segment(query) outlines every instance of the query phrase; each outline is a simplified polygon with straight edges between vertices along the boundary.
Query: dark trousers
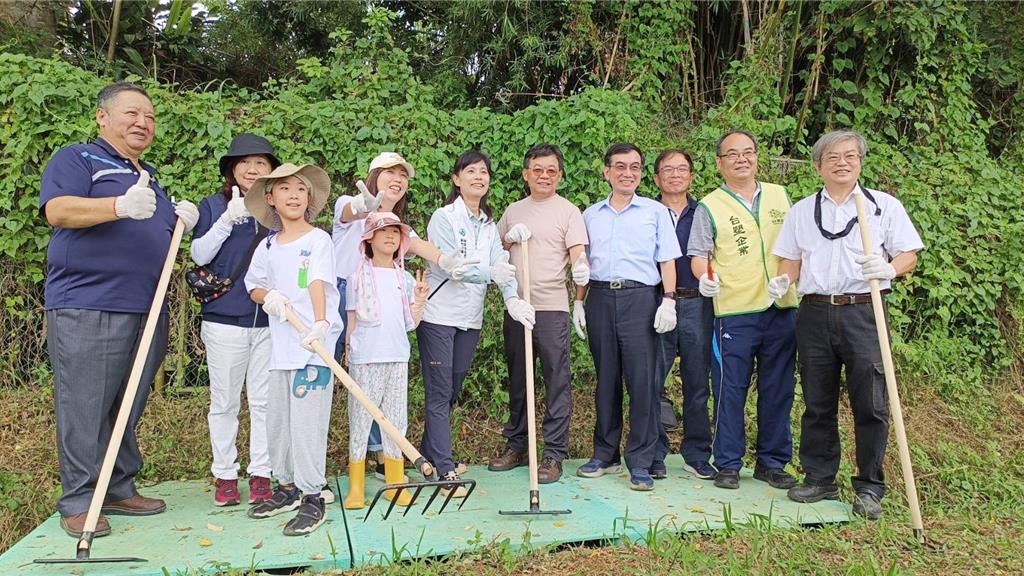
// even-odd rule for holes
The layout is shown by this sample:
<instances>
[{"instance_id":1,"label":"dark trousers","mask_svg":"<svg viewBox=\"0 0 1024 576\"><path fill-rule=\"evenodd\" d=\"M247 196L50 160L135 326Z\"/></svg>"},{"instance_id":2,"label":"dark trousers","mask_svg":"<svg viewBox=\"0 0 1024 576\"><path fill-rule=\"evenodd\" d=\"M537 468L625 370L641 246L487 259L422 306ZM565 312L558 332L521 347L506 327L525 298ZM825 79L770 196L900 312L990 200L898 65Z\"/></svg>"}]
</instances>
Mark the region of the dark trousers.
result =
<instances>
[{"instance_id":1,"label":"dark trousers","mask_svg":"<svg viewBox=\"0 0 1024 576\"><path fill-rule=\"evenodd\" d=\"M770 307L764 311L714 319L712 378L714 423L715 431L713 446L715 466L721 470L740 470L746 446L744 412L755 360L757 364L757 464L769 469L783 468L792 458L792 441L790 421L795 385L795 310Z\"/></svg>"},{"instance_id":2,"label":"dark trousers","mask_svg":"<svg viewBox=\"0 0 1024 576\"><path fill-rule=\"evenodd\" d=\"M63 493L56 506L63 517L87 512L100 471L145 323L146 314L118 313L77 309L59 309L46 311L48 353L54 376L54 385L57 444ZM156 372L167 350L167 314L162 314L159 319L108 486L106 501L126 500L136 494L133 478L141 469L143 461L136 437L136 427L143 413Z\"/></svg>"},{"instance_id":3,"label":"dark trousers","mask_svg":"<svg viewBox=\"0 0 1024 576\"><path fill-rule=\"evenodd\" d=\"M658 441L659 419L658 406L660 397L654 379L656 334L653 327L654 316L660 297L655 287L620 289L616 290L590 287L585 306L589 346L594 360L597 377L595 396L596 412L593 457L608 462L619 462L622 431L623 379L630 398L629 414L630 428L626 443L625 457L627 468L650 468Z\"/></svg>"},{"instance_id":4,"label":"dark trousers","mask_svg":"<svg viewBox=\"0 0 1024 576\"><path fill-rule=\"evenodd\" d=\"M806 473L806 483L813 485L834 485L840 464L840 442L838 426L838 413L841 368L845 366L847 391L853 415L858 474L851 479L856 492L870 491L882 498L885 491L883 467L888 431L888 400L880 349L875 326L873 309L871 303L842 306L804 300L800 306L797 321L797 338L803 394L806 406L801 422L800 461Z\"/></svg>"},{"instance_id":5,"label":"dark trousers","mask_svg":"<svg viewBox=\"0 0 1024 576\"><path fill-rule=\"evenodd\" d=\"M709 378L713 307L711 299L699 296L694 298L681 298L676 301L677 325L675 330L657 336L659 343L656 360L655 377L658 398L662 397L666 379L670 372L676 357L680 357L680 370L683 398L683 439L679 448L685 462L708 462L711 455L711 425L708 408L710 395ZM664 422L659 418L659 437L655 456L655 460L663 461L669 452L668 438L664 428Z\"/></svg>"},{"instance_id":6,"label":"dark trousers","mask_svg":"<svg viewBox=\"0 0 1024 576\"><path fill-rule=\"evenodd\" d=\"M425 425L420 451L425 458L434 464L440 476L456 469L452 457L452 449L450 416L470 367L480 334L478 329L461 330L457 328L423 321L417 328L417 341L420 354L425 396Z\"/></svg>"},{"instance_id":7,"label":"dark trousers","mask_svg":"<svg viewBox=\"0 0 1024 576\"><path fill-rule=\"evenodd\" d=\"M557 311L537 311L532 336L534 351L540 360L545 391L546 408L542 427L544 446L543 455L562 462L568 455L569 427L572 409L569 345L569 316L567 312ZM528 450L528 430L526 398L526 375L525 330L522 324L514 320L506 312L503 327L504 349L509 375L509 419L502 430L509 449L521 453Z\"/></svg>"}]
</instances>

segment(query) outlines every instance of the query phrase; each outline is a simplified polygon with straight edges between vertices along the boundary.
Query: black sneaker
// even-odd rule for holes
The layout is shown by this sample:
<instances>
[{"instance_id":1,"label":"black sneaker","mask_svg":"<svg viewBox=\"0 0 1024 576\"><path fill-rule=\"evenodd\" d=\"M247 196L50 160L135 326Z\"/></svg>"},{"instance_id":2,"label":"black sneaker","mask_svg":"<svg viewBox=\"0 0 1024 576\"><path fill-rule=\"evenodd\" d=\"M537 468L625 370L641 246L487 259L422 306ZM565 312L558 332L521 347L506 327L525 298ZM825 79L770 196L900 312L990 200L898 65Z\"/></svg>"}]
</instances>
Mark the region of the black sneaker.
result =
<instances>
[{"instance_id":1,"label":"black sneaker","mask_svg":"<svg viewBox=\"0 0 1024 576\"><path fill-rule=\"evenodd\" d=\"M860 516L872 521L880 519L883 514L883 510L878 496L873 493L865 491L857 493L856 498L853 504L853 509L854 513Z\"/></svg>"},{"instance_id":2,"label":"black sneaker","mask_svg":"<svg viewBox=\"0 0 1024 576\"><path fill-rule=\"evenodd\" d=\"M667 468L663 460L654 460L649 470L650 476L654 479L664 479L668 477Z\"/></svg>"},{"instance_id":3,"label":"black sneaker","mask_svg":"<svg viewBox=\"0 0 1024 576\"><path fill-rule=\"evenodd\" d=\"M827 499L828 500L839 500L839 488L835 484L822 486L816 485L810 485L806 484L789 489L787 493L788 498L793 501L803 503L812 503Z\"/></svg>"},{"instance_id":4,"label":"black sneaker","mask_svg":"<svg viewBox=\"0 0 1024 576\"><path fill-rule=\"evenodd\" d=\"M283 534L287 536L301 536L312 532L324 523L326 517L325 510L325 504L323 500L318 494L314 496L303 496L297 512L296 516L287 523L283 530Z\"/></svg>"},{"instance_id":5,"label":"black sneaker","mask_svg":"<svg viewBox=\"0 0 1024 576\"><path fill-rule=\"evenodd\" d=\"M442 495L447 497L449 493L454 492L453 498L464 498L468 495L468 491L464 485L460 484L447 484L441 486L440 491ZM461 480L460 476L456 471L452 470L443 475L439 480L457 482Z\"/></svg>"},{"instance_id":6,"label":"black sneaker","mask_svg":"<svg viewBox=\"0 0 1024 576\"><path fill-rule=\"evenodd\" d=\"M739 470L727 470L723 469L718 471L715 476L714 483L716 487L727 489L739 489Z\"/></svg>"},{"instance_id":7,"label":"black sneaker","mask_svg":"<svg viewBox=\"0 0 1024 576\"><path fill-rule=\"evenodd\" d=\"M754 479L762 481L767 483L774 488L787 490L796 486L796 479L783 469L770 469L757 466L753 475Z\"/></svg>"},{"instance_id":8,"label":"black sneaker","mask_svg":"<svg viewBox=\"0 0 1024 576\"><path fill-rule=\"evenodd\" d=\"M298 488L294 486L289 490L284 490L279 486L274 492L271 498L252 506L248 509L247 514L250 518L267 518L294 510L299 507L301 493Z\"/></svg>"}]
</instances>

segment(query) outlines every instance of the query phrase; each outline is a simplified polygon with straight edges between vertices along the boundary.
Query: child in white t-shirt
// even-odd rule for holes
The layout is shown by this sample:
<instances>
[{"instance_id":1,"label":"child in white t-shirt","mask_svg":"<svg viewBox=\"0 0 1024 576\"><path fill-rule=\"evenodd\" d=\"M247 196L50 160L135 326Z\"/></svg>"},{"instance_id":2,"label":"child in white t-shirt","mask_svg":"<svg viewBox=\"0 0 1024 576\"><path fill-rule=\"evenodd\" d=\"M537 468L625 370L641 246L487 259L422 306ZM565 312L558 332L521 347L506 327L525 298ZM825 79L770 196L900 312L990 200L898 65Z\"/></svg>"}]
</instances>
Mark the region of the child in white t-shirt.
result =
<instances>
[{"instance_id":1,"label":"child in white t-shirt","mask_svg":"<svg viewBox=\"0 0 1024 576\"><path fill-rule=\"evenodd\" d=\"M346 348L351 375L370 399L380 408L384 415L404 436L407 428L407 393L410 346L407 334L419 324L427 294L427 285L419 272L417 282L404 269L403 258L408 247L411 228L390 212L374 212L366 217L364 231L359 247L361 255L357 269L347 282L347 303L349 326ZM349 490L343 506L348 509L359 509L365 506L365 463L368 433L373 420L365 408L349 395L350 442ZM385 482L390 485L404 483L403 456L397 444L388 435L383 436ZM384 496L402 506L410 505L411 495L405 490L389 490Z\"/></svg>"},{"instance_id":2,"label":"child in white t-shirt","mask_svg":"<svg viewBox=\"0 0 1024 576\"><path fill-rule=\"evenodd\" d=\"M325 504L320 494L326 483L326 450L333 390L333 375L323 360L312 351L314 342L334 344L341 332L343 323L338 310L339 295L335 283L333 248L330 236L310 223L326 204L331 182L323 169L310 165L283 164L268 175L257 179L244 199L246 208L259 222L274 232L255 249L244 283L254 302L262 305L270 318L271 349L267 431L272 470L279 484L271 498L249 508L248 515L253 518L265 518L298 509L296 516L288 522L283 531L286 536L309 534L325 521ZM287 322L285 313L289 310L309 329L302 335Z\"/></svg>"}]
</instances>

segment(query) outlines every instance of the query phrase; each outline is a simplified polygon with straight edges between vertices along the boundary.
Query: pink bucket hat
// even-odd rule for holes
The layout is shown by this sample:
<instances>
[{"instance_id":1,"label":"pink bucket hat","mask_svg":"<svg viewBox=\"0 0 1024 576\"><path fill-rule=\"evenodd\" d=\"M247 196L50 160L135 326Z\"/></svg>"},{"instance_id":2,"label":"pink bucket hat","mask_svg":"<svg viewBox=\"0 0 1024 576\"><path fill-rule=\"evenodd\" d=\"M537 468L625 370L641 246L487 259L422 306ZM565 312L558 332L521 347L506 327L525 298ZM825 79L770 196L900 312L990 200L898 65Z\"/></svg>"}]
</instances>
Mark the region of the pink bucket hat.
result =
<instances>
[{"instance_id":1,"label":"pink bucket hat","mask_svg":"<svg viewBox=\"0 0 1024 576\"><path fill-rule=\"evenodd\" d=\"M402 236L397 254L395 255L395 259L403 259L409 248L412 228L406 224L402 223L400 219L394 214L390 212L372 212L366 218L364 224L364 232L361 239L360 250L363 251L362 245L368 243L376 231L389 226L396 226L400 227Z\"/></svg>"}]
</instances>

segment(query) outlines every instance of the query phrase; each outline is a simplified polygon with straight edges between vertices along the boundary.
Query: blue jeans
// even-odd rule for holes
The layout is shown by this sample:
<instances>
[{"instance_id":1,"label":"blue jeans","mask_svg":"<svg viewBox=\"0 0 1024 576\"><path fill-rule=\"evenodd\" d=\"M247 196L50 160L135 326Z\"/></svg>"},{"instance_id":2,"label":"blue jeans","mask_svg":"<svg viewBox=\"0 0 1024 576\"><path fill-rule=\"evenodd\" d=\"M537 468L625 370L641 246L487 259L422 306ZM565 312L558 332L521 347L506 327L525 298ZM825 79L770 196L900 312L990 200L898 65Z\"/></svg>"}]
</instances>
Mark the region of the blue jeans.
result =
<instances>
[{"instance_id":1,"label":"blue jeans","mask_svg":"<svg viewBox=\"0 0 1024 576\"><path fill-rule=\"evenodd\" d=\"M676 357L680 357L680 374L682 382L683 404L683 439L679 448L684 461L695 463L709 461L711 454L711 424L708 409L708 402L710 398L709 379L713 309L712 300L699 296L694 298L681 298L676 301L677 325L676 330L659 335L655 370L657 397L661 398L665 383ZM659 417L659 437L655 455L655 461L663 461L669 452L668 438Z\"/></svg>"},{"instance_id":2,"label":"blue jeans","mask_svg":"<svg viewBox=\"0 0 1024 576\"><path fill-rule=\"evenodd\" d=\"M348 320L346 307L347 303L346 294L347 284L347 280L343 278L337 278L337 287L340 294L339 303L339 312L344 323L345 323L336 345L335 359L340 363L344 354L347 330L348 330L347 322ZM380 452L383 448L379 426L374 422L369 431L367 451Z\"/></svg>"}]
</instances>

